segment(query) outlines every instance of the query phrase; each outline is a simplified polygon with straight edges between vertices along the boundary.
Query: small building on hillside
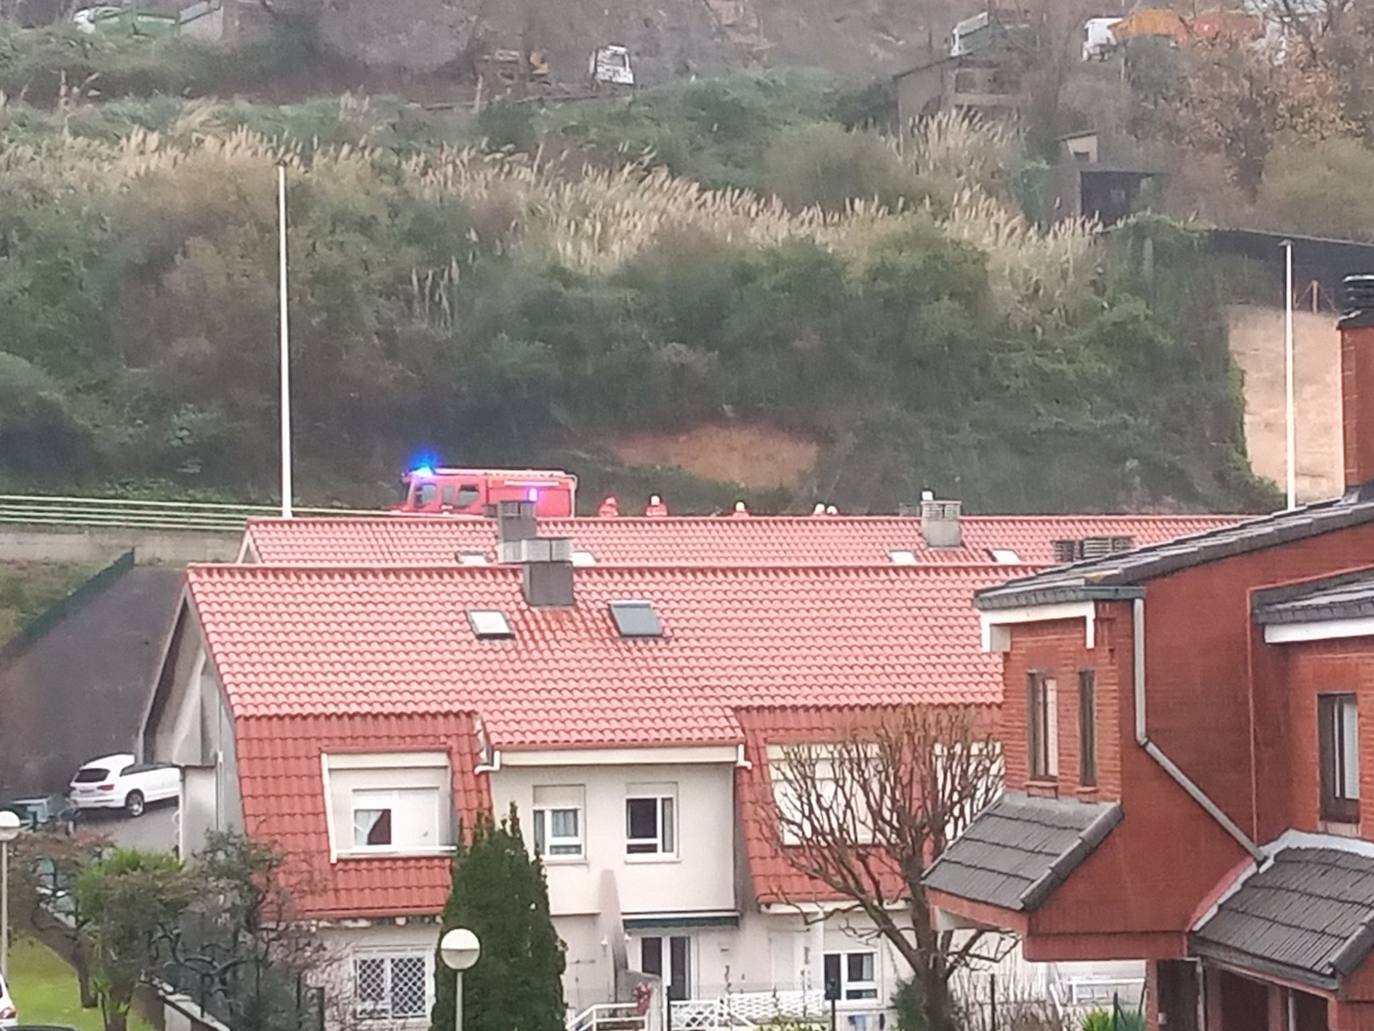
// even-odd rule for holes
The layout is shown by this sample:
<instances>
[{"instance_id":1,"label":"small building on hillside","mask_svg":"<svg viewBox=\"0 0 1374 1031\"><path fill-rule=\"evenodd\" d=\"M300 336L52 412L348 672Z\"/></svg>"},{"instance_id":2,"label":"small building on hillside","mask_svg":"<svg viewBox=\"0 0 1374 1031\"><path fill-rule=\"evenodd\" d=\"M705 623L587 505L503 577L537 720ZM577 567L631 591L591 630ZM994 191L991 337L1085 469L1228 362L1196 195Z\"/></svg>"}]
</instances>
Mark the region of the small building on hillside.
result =
<instances>
[{"instance_id":1,"label":"small building on hillside","mask_svg":"<svg viewBox=\"0 0 1374 1031\"><path fill-rule=\"evenodd\" d=\"M918 119L949 110L971 111L988 117L1008 117L1024 107L1027 100L1023 83L1025 71L1024 58L1008 48L995 47L967 55L938 57L898 73L894 77L897 99L898 128L904 135Z\"/></svg>"}]
</instances>

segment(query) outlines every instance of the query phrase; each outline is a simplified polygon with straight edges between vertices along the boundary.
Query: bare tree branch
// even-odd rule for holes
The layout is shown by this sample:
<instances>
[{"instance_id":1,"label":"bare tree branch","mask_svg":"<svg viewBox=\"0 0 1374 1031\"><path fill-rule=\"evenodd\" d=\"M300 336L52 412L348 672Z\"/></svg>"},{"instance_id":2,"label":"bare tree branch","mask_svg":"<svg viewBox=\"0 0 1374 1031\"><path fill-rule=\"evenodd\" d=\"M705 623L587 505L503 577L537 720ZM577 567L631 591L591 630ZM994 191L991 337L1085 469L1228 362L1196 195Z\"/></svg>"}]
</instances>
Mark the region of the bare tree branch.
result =
<instances>
[{"instance_id":1,"label":"bare tree branch","mask_svg":"<svg viewBox=\"0 0 1374 1031\"><path fill-rule=\"evenodd\" d=\"M826 915L861 912L913 969L920 985L929 1028L944 1031L953 1026L949 979L960 969L986 958L979 946L985 936L976 931L956 944L952 933L935 929L921 878L925 869L1000 790L1002 765L1000 745L985 732L985 712L973 707L907 706L884 710L879 716L838 728L834 741L784 745L781 758L770 763L777 819L771 822L775 847L793 869L820 883L850 904Z\"/></svg>"}]
</instances>

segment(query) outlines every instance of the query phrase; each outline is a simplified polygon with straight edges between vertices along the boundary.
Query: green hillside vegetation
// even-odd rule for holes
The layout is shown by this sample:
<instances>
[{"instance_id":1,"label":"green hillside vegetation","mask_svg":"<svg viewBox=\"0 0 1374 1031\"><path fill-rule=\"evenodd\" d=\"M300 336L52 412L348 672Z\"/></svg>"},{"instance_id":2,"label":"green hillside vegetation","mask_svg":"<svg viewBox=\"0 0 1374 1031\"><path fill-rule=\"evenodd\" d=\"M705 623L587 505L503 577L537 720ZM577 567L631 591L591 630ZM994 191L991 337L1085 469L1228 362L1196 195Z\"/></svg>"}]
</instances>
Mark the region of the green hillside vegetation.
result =
<instances>
[{"instance_id":1,"label":"green hillside vegetation","mask_svg":"<svg viewBox=\"0 0 1374 1031\"><path fill-rule=\"evenodd\" d=\"M42 55L15 59L13 32L0 57L0 223L0 487L217 493L268 500L276 477L275 163L290 165L297 476L305 500L379 504L409 457L424 449L456 463L562 463L582 475L586 502L603 489L668 492L681 508L729 504L738 488L620 468L607 445L619 434L735 419L770 423L820 441L823 456L808 483L758 498L754 507L808 508L819 495L852 509L892 509L929 485L985 510L1113 509L1131 505L1244 510L1273 502L1247 471L1236 382L1220 320L1227 270L1202 252L1197 230L1161 219L1142 219L1104 235L1077 223L1042 231L1024 217L1016 194L1032 161L1019 134L950 117L929 122L904 150L860 124L863 98L810 73L680 83L636 98L536 108L498 103L479 115L426 111L387 98L314 100L283 107L245 101L34 90ZM104 43L95 60L120 64L134 46L151 72L121 92L153 93L189 66L188 43ZM48 47L83 47L60 33L33 33Z\"/></svg>"},{"instance_id":2,"label":"green hillside vegetation","mask_svg":"<svg viewBox=\"0 0 1374 1031\"><path fill-rule=\"evenodd\" d=\"M0 563L0 647L6 643L53 604L63 598L97 571L98 566L82 563Z\"/></svg>"}]
</instances>

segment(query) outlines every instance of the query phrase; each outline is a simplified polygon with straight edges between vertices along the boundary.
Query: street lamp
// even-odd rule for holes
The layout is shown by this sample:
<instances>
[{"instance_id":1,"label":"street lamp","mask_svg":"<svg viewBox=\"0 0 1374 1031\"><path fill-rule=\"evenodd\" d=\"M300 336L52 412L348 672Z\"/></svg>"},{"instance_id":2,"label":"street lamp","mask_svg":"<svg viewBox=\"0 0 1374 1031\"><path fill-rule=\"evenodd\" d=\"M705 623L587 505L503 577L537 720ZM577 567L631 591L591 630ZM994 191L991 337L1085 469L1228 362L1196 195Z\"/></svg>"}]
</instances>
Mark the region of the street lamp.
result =
<instances>
[{"instance_id":1,"label":"street lamp","mask_svg":"<svg viewBox=\"0 0 1374 1031\"><path fill-rule=\"evenodd\" d=\"M462 1031L463 1023L463 972L473 966L480 956L480 942L474 933L464 928L456 928L444 933L440 943L440 953L442 960L447 967L455 971L455 1031Z\"/></svg>"},{"instance_id":2,"label":"street lamp","mask_svg":"<svg viewBox=\"0 0 1374 1031\"><path fill-rule=\"evenodd\" d=\"M8 810L0 811L0 976L8 981L9 923L9 888L8 877L9 843L17 838L21 831L21 821L17 814Z\"/></svg>"}]
</instances>

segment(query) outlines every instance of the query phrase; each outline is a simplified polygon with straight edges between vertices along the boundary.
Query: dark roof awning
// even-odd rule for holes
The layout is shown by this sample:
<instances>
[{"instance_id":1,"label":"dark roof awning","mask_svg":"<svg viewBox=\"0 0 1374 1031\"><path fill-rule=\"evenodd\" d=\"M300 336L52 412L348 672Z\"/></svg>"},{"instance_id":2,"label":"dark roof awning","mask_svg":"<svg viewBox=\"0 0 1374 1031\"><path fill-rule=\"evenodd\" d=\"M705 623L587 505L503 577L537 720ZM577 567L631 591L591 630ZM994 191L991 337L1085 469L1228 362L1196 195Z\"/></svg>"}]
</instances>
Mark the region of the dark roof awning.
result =
<instances>
[{"instance_id":1,"label":"dark roof awning","mask_svg":"<svg viewBox=\"0 0 1374 1031\"><path fill-rule=\"evenodd\" d=\"M1374 857L1339 848L1297 847L1280 850L1269 865L1249 875L1237 889L1223 898L1217 909L1190 937L1193 954L1331 991L1364 961L1374 944Z\"/></svg>"},{"instance_id":2,"label":"dark roof awning","mask_svg":"<svg viewBox=\"0 0 1374 1031\"><path fill-rule=\"evenodd\" d=\"M1075 563L976 592L974 605L984 611L1062 602L1131 597L1130 588L1176 571L1374 521L1374 494L1368 484L1344 497L1249 520L1230 527L1180 538L1174 541Z\"/></svg>"},{"instance_id":3,"label":"dark roof awning","mask_svg":"<svg viewBox=\"0 0 1374 1031\"><path fill-rule=\"evenodd\" d=\"M1007 791L973 821L962 836L947 848L922 879L928 889L1017 912L1031 911L1043 904L1072 871L1085 860L1123 818L1120 803L1089 803L1027 796L1024 792Z\"/></svg>"},{"instance_id":4,"label":"dark roof awning","mask_svg":"<svg viewBox=\"0 0 1374 1031\"><path fill-rule=\"evenodd\" d=\"M1374 617L1374 570L1363 570L1299 584L1278 587L1258 592L1254 596L1254 622L1263 625L1318 622L1339 619Z\"/></svg>"}]
</instances>

